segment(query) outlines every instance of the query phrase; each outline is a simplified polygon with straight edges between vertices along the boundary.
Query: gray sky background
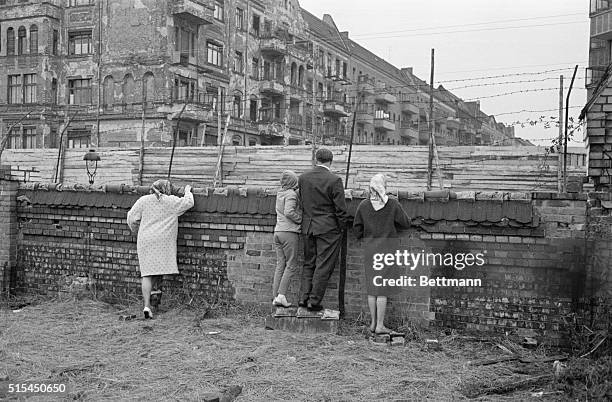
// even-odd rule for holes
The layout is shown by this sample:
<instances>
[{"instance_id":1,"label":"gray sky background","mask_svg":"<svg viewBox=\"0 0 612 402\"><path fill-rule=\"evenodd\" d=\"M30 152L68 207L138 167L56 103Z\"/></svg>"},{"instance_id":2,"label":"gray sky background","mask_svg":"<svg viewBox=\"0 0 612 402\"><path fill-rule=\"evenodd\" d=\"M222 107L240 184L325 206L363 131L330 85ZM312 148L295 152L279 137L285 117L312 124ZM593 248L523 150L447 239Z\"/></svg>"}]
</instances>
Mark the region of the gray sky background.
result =
<instances>
[{"instance_id":1,"label":"gray sky background","mask_svg":"<svg viewBox=\"0 0 612 402\"><path fill-rule=\"evenodd\" d=\"M577 117L586 100L584 73L588 60L589 33L588 0L379 0L299 0L301 6L321 19L324 13L331 14L340 31L349 31L351 38L398 67L412 66L416 75L429 83L430 59L431 48L435 49L435 85L441 84L463 99L481 98L481 108L485 113L496 115L497 120L508 124L546 117L558 116L559 96L559 75L564 75L565 91L566 95L575 64L579 66L570 101L570 116ZM545 129L543 124L523 128L515 123L516 135L540 145L550 145L550 138L558 136L558 127ZM578 133L572 146L582 145L582 133ZM533 91L503 96L493 95L526 90ZM524 110L548 110L554 111L509 113ZM483 78L500 75L510 75L506 77ZM461 88L469 85L479 85L469 88Z\"/></svg>"}]
</instances>

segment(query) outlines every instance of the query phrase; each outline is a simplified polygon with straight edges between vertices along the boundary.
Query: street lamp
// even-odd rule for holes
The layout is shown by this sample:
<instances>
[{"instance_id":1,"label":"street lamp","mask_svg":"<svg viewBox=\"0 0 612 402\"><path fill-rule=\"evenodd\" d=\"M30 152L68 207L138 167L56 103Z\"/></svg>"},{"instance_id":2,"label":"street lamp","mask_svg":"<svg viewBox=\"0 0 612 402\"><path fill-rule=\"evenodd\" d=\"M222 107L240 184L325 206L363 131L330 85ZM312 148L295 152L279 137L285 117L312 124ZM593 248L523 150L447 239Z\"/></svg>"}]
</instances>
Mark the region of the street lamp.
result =
<instances>
[{"instance_id":1,"label":"street lamp","mask_svg":"<svg viewBox=\"0 0 612 402\"><path fill-rule=\"evenodd\" d=\"M92 148L84 155L83 159L86 163L87 172L89 180L89 184L94 184L94 178L96 174L97 170L97 163L101 160L99 155Z\"/></svg>"}]
</instances>

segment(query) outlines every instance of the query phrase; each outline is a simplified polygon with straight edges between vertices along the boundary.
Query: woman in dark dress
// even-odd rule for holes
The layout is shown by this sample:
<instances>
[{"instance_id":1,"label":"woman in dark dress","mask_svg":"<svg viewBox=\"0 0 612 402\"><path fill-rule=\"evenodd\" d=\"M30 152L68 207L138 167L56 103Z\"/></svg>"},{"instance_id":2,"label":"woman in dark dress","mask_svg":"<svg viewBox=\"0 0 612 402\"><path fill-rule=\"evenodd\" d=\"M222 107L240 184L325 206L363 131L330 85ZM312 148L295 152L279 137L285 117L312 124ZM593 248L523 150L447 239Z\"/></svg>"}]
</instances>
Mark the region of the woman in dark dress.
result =
<instances>
[{"instance_id":1,"label":"woman in dark dress","mask_svg":"<svg viewBox=\"0 0 612 402\"><path fill-rule=\"evenodd\" d=\"M398 248L399 242L398 229L405 229L410 227L410 219L402 208L398 200L394 198L389 198L386 193L386 177L382 174L377 174L370 180L370 198L362 201L357 209L353 225L357 238L364 238L368 248L378 253L393 252L392 248ZM400 287L374 286L374 276L379 275L390 278L396 278L402 275L397 266L375 271L370 260L363 264L366 271L366 278L368 298L368 304L371 316L370 331L379 334L387 334L393 332L388 328L384 326L384 320L387 303L387 297L398 293L401 289Z\"/></svg>"}]
</instances>

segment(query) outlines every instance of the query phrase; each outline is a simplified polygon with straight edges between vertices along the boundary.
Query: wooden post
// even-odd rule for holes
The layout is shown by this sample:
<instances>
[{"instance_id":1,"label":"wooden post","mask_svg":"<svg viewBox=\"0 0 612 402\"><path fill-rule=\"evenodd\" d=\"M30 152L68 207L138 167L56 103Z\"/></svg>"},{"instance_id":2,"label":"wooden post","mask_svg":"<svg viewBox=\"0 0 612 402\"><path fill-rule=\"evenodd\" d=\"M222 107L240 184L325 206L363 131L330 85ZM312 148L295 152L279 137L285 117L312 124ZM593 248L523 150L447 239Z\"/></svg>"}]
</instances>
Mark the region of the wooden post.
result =
<instances>
[{"instance_id":1,"label":"wooden post","mask_svg":"<svg viewBox=\"0 0 612 402\"><path fill-rule=\"evenodd\" d=\"M434 125L435 127L434 118L433 95L434 66L434 48L431 51L431 64L430 81L429 118L429 149L428 162L427 185L427 190L431 190L432 178L432 169L434 153Z\"/></svg>"},{"instance_id":2,"label":"wooden post","mask_svg":"<svg viewBox=\"0 0 612 402\"><path fill-rule=\"evenodd\" d=\"M187 105L187 101L186 100L177 118L177 120L173 135L173 143L169 165L167 179L170 180L171 172L176 144L176 138L178 134L180 122L181 117Z\"/></svg>"},{"instance_id":3,"label":"wooden post","mask_svg":"<svg viewBox=\"0 0 612 402\"><path fill-rule=\"evenodd\" d=\"M138 181L139 185L143 185L142 184L144 165L145 143L144 136L145 138L145 119L146 103L144 95L145 90L144 87L145 84L143 80L143 87L142 118L141 139L140 143L139 162L139 170Z\"/></svg>"},{"instance_id":4,"label":"wooden post","mask_svg":"<svg viewBox=\"0 0 612 402\"><path fill-rule=\"evenodd\" d=\"M216 170L213 183L213 187L222 186L223 184L223 177L222 164L223 160L224 148L226 140L226 137L230 121L230 115L228 112L226 123L224 130L223 136L221 140L221 144L219 146L219 151L217 163Z\"/></svg>"},{"instance_id":5,"label":"wooden post","mask_svg":"<svg viewBox=\"0 0 612 402\"><path fill-rule=\"evenodd\" d=\"M59 142L58 157L56 164L54 180L55 183L62 183L64 174L65 150L67 144L65 144L68 140L64 141L64 134L69 126L76 116L80 110L77 109L71 118L67 121L60 134Z\"/></svg>"},{"instance_id":6,"label":"wooden post","mask_svg":"<svg viewBox=\"0 0 612 402\"><path fill-rule=\"evenodd\" d=\"M578 65L576 65L574 70L568 91L565 104L565 125L564 123L565 129L564 147L563 164L563 192L567 192L567 151L568 131L568 127L569 101L574 82L578 67Z\"/></svg>"},{"instance_id":7,"label":"wooden post","mask_svg":"<svg viewBox=\"0 0 612 402\"><path fill-rule=\"evenodd\" d=\"M556 147L557 153L557 160L558 158L557 167L558 184L557 188L560 194L563 190L563 175L561 154L563 138L563 127L564 127L561 123L563 120L563 95L564 91L563 82L564 77L560 74L559 100L559 131L558 142Z\"/></svg>"}]
</instances>

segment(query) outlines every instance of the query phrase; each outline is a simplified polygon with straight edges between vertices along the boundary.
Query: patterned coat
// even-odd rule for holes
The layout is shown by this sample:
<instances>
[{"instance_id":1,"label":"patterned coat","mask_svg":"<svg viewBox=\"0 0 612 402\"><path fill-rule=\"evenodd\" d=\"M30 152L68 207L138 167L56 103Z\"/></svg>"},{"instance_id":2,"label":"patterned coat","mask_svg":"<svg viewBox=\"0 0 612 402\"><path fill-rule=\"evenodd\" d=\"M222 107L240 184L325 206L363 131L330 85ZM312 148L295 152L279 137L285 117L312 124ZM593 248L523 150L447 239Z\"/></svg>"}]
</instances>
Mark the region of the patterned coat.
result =
<instances>
[{"instance_id":1,"label":"patterned coat","mask_svg":"<svg viewBox=\"0 0 612 402\"><path fill-rule=\"evenodd\" d=\"M192 193L187 191L185 196L181 198L171 195L160 194L159 200L155 194L146 195L137 200L127 215L127 223L132 231L138 231L137 242L137 247L141 276L161 275L178 273L177 258L178 217L195 205Z\"/></svg>"}]
</instances>

